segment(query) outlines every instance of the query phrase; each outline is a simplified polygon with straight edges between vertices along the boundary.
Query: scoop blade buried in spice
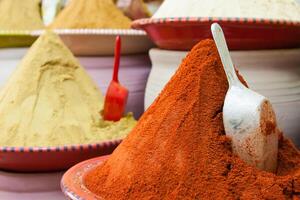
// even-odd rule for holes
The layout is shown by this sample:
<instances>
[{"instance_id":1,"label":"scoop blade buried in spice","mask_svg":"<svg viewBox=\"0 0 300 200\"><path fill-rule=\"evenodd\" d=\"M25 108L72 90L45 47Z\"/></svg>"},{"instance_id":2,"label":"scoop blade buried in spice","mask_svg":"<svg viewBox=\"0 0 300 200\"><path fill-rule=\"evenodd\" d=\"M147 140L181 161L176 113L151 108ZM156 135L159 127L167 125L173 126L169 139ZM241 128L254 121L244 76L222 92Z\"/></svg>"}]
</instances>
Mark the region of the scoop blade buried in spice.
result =
<instances>
[{"instance_id":1,"label":"scoop blade buried in spice","mask_svg":"<svg viewBox=\"0 0 300 200\"><path fill-rule=\"evenodd\" d=\"M278 140L278 131L276 123L276 117L271 104L267 98L245 87L240 81L237 76L228 50L223 32L220 26L215 22L211 27L213 37L215 41L229 84L229 88L226 95L223 108L223 119L226 135L230 136L232 140L232 147L234 152L247 163L253 165L262 170L273 172L276 170L277 166Z\"/></svg>"},{"instance_id":2,"label":"scoop blade buried in spice","mask_svg":"<svg viewBox=\"0 0 300 200\"><path fill-rule=\"evenodd\" d=\"M122 117L126 106L128 95L128 91L125 87L120 84L118 79L118 75L120 60L121 44L121 40L120 36L116 36L115 55L115 59L113 73L113 78L107 90L104 106L103 116L105 120L114 121L119 121Z\"/></svg>"}]
</instances>

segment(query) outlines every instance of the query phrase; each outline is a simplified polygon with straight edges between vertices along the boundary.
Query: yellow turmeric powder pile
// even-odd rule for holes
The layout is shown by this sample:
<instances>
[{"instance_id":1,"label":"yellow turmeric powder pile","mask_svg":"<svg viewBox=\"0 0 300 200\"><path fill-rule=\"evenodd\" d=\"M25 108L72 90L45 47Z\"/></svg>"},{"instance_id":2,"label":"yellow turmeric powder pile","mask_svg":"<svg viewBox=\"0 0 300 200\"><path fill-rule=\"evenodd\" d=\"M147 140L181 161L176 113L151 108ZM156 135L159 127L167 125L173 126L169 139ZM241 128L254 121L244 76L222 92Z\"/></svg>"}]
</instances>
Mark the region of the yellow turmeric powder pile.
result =
<instances>
[{"instance_id":1,"label":"yellow turmeric powder pile","mask_svg":"<svg viewBox=\"0 0 300 200\"><path fill-rule=\"evenodd\" d=\"M122 13L115 5L112 0L72 0L66 7L58 16L50 26L51 28L60 29L97 28L122 29L126 29L130 27L131 20Z\"/></svg>"},{"instance_id":2,"label":"yellow turmeric powder pile","mask_svg":"<svg viewBox=\"0 0 300 200\"><path fill-rule=\"evenodd\" d=\"M117 122L105 121L99 113L103 108L103 97L100 91L81 65L63 43L58 36L51 32L46 32L33 44L29 51L3 88L0 92L0 146L26 146L39 147L94 143L105 140L118 139L124 138L136 123L132 115L128 115Z\"/></svg>"},{"instance_id":3,"label":"yellow turmeric powder pile","mask_svg":"<svg viewBox=\"0 0 300 200\"><path fill-rule=\"evenodd\" d=\"M40 0L0 0L0 30L26 30L43 29L44 26L43 23L40 10Z\"/></svg>"}]
</instances>

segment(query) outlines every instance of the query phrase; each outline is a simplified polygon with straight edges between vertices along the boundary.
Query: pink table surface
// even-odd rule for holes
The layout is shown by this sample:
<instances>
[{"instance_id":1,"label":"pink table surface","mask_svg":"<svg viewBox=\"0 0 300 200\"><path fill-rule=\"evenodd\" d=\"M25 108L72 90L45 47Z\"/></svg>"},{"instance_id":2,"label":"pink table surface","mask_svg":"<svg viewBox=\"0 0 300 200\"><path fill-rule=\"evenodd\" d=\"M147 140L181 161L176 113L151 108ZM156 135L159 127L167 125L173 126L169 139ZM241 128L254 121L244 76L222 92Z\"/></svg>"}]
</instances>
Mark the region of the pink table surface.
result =
<instances>
[{"instance_id":1,"label":"pink table surface","mask_svg":"<svg viewBox=\"0 0 300 200\"><path fill-rule=\"evenodd\" d=\"M40 199L47 200L61 200L65 199L60 189L60 180L64 172L48 173L25 174L19 173L15 173L0 171L0 199L3 200L42 200Z\"/></svg>"}]
</instances>

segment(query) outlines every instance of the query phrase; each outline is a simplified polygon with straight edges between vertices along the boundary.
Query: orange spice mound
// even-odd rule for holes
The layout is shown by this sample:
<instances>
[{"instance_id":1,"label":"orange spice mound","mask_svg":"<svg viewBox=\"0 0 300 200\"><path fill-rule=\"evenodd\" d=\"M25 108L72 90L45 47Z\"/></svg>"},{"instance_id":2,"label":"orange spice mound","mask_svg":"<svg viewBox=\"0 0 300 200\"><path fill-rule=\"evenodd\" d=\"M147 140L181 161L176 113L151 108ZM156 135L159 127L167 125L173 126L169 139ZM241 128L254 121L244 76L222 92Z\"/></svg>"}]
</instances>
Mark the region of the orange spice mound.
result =
<instances>
[{"instance_id":1,"label":"orange spice mound","mask_svg":"<svg viewBox=\"0 0 300 200\"><path fill-rule=\"evenodd\" d=\"M85 183L88 189L107 200L124 199L224 199L295 199L300 196L300 153L287 138L280 137L278 171L276 175L271 173L265 172L248 165L232 153L230 141L225 135L222 120L222 110L224 98L228 88L226 77L214 43L210 40L204 40L195 46L183 61L178 70L166 86L160 95L142 117L135 128L113 153L107 161L93 170L86 176Z\"/></svg>"}]
</instances>

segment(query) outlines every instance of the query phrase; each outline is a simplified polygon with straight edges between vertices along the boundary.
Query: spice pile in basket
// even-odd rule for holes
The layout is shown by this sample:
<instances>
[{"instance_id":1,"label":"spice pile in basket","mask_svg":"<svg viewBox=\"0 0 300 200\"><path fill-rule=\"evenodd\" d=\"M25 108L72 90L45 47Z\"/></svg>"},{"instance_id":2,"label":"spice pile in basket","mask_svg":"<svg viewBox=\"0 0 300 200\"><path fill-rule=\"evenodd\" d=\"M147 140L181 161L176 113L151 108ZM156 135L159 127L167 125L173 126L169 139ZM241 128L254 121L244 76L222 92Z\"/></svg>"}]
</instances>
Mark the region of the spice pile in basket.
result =
<instances>
[{"instance_id":1,"label":"spice pile in basket","mask_svg":"<svg viewBox=\"0 0 300 200\"><path fill-rule=\"evenodd\" d=\"M130 28L131 20L122 13L111 0L72 0L66 7L58 16L50 26L51 28L60 29L73 29L96 28L122 29Z\"/></svg>"},{"instance_id":2,"label":"spice pile in basket","mask_svg":"<svg viewBox=\"0 0 300 200\"><path fill-rule=\"evenodd\" d=\"M204 40L197 44L186 57L175 74L155 101L144 114L138 123L128 136L117 148L106 162L86 174L85 183L88 189L104 199L206 199L292 199L300 196L300 153L291 142L281 135L279 148L278 167L276 174L258 170L254 167L248 165L238 157L232 153L230 140L225 134L222 119L222 109L225 96L228 89L228 83L215 45L212 40ZM241 76L238 77L246 84Z\"/></svg>"},{"instance_id":3,"label":"spice pile in basket","mask_svg":"<svg viewBox=\"0 0 300 200\"><path fill-rule=\"evenodd\" d=\"M44 27L41 15L40 8L40 0L0 0L0 11L1 15L0 20L0 30L26 30L43 29Z\"/></svg>"},{"instance_id":4,"label":"spice pile in basket","mask_svg":"<svg viewBox=\"0 0 300 200\"><path fill-rule=\"evenodd\" d=\"M295 0L245 0L247 1L239 0L191 0L187 1L177 0L165 0L153 17L155 18L178 17L212 17L247 18L270 19L279 20L300 21L300 4Z\"/></svg>"},{"instance_id":5,"label":"spice pile in basket","mask_svg":"<svg viewBox=\"0 0 300 200\"><path fill-rule=\"evenodd\" d=\"M33 45L5 86L0 93L0 146L31 146L38 147L93 143L105 140L124 138L136 123L131 113L117 122L104 121L99 113L103 108L103 98L95 83L91 79L83 68L63 43L58 36L51 32L45 32Z\"/></svg>"}]
</instances>

